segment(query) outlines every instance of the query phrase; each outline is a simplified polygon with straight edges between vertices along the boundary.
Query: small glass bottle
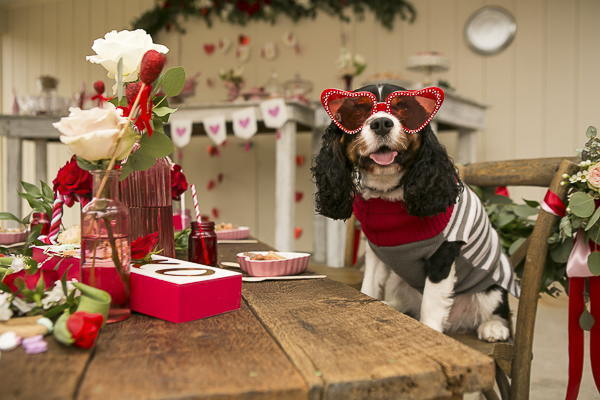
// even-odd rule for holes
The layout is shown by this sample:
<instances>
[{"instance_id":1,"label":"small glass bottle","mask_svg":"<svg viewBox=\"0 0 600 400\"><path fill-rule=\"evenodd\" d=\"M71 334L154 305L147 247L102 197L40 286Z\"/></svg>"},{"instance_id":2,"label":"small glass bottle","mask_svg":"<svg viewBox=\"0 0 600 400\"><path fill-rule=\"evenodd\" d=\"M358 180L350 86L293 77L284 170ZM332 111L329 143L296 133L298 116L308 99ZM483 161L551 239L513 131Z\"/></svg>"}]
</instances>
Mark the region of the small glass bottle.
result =
<instances>
[{"instance_id":1,"label":"small glass bottle","mask_svg":"<svg viewBox=\"0 0 600 400\"><path fill-rule=\"evenodd\" d=\"M42 225L42 229L40 235L49 235L50 225L51 222L48 216L48 214L40 212L34 212L32 215L32 220L30 225L30 229L37 225Z\"/></svg>"},{"instance_id":2,"label":"small glass bottle","mask_svg":"<svg viewBox=\"0 0 600 400\"><path fill-rule=\"evenodd\" d=\"M214 228L216 224L212 221L204 221L200 224L194 220L191 224L191 230L189 238L188 251L188 259L190 262L217 267L217 237Z\"/></svg>"}]
</instances>

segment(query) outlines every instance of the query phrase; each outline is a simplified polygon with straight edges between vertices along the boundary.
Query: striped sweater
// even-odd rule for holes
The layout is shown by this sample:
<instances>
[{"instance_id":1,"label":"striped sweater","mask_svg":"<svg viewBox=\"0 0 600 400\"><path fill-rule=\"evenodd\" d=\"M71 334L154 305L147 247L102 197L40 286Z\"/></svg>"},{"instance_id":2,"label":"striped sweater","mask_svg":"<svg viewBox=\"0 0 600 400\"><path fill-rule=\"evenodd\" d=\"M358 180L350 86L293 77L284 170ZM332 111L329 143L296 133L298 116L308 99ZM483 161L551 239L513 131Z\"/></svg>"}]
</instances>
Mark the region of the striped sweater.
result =
<instances>
[{"instance_id":1,"label":"striped sweater","mask_svg":"<svg viewBox=\"0 0 600 400\"><path fill-rule=\"evenodd\" d=\"M424 261L432 256L444 241L460 241L465 243L455 264L457 280L454 289L455 294L471 294L480 292L496 284L504 288L517 298L521 291L515 279L511 263L502 251L497 232L493 229L483 206L473 190L465 189L455 205L449 207L447 211L432 217L419 218L408 215L403 202L392 202L377 198L366 200L359 195L354 202L354 212L373 251L381 260L410 285L422 293L427 275L424 266Z\"/></svg>"}]
</instances>

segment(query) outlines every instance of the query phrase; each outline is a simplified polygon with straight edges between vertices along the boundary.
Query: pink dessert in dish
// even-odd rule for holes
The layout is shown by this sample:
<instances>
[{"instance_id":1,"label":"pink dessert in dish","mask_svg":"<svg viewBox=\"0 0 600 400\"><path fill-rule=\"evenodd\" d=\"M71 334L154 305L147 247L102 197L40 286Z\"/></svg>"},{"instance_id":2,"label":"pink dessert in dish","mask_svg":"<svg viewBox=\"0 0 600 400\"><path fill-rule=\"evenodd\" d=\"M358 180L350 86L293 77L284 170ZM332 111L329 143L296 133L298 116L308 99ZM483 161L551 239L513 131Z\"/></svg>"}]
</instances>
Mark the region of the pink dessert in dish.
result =
<instances>
[{"instance_id":1,"label":"pink dessert in dish","mask_svg":"<svg viewBox=\"0 0 600 400\"><path fill-rule=\"evenodd\" d=\"M21 232L0 232L0 245L8 245L16 243L25 242L27 238L27 233L28 232L25 231Z\"/></svg>"},{"instance_id":2,"label":"pink dessert in dish","mask_svg":"<svg viewBox=\"0 0 600 400\"><path fill-rule=\"evenodd\" d=\"M249 227L239 227L234 229L227 229L215 230L218 240L231 240L244 239L248 238L249 232Z\"/></svg>"},{"instance_id":3,"label":"pink dessert in dish","mask_svg":"<svg viewBox=\"0 0 600 400\"><path fill-rule=\"evenodd\" d=\"M278 256L283 257L283 259L273 260L251 260L251 255L260 255L264 256L268 255L269 251L256 251L247 253L239 253L236 255L242 271L247 272L250 276L261 277L296 275L304 272L307 268L310 257L309 253L285 252L274 252Z\"/></svg>"}]
</instances>

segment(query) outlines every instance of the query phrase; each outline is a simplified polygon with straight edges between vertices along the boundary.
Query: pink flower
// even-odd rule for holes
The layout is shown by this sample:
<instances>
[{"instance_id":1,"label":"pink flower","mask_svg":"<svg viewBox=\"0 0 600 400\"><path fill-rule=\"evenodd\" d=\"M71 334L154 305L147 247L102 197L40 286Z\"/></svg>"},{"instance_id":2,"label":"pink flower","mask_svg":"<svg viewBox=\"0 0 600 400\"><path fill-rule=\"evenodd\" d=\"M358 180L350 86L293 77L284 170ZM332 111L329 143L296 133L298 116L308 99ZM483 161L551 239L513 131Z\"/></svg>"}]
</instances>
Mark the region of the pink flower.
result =
<instances>
[{"instance_id":1,"label":"pink flower","mask_svg":"<svg viewBox=\"0 0 600 400\"><path fill-rule=\"evenodd\" d=\"M597 190L595 191L600 191L600 163L598 164L591 165L588 171L587 182L588 180L588 186L592 189Z\"/></svg>"}]
</instances>

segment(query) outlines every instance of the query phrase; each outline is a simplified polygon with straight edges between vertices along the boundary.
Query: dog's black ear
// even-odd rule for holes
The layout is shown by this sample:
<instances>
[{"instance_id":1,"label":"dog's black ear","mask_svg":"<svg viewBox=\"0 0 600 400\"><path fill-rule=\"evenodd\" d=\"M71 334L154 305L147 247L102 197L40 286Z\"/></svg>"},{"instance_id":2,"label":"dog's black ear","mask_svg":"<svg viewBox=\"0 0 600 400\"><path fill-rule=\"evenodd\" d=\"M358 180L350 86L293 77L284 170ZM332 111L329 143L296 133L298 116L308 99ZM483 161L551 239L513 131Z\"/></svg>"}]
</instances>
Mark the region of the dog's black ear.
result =
<instances>
[{"instance_id":1,"label":"dog's black ear","mask_svg":"<svg viewBox=\"0 0 600 400\"><path fill-rule=\"evenodd\" d=\"M407 210L410 215L422 217L435 215L445 211L450 205L455 204L459 195L464 188L464 184L460 181L457 170L443 145L438 140L428 124L420 133L422 141L417 158L413 164L407 171L403 178L404 186L404 199Z\"/></svg>"},{"instance_id":2,"label":"dog's black ear","mask_svg":"<svg viewBox=\"0 0 600 400\"><path fill-rule=\"evenodd\" d=\"M311 170L313 179L317 189L315 196L316 209L317 213L336 220L341 219L349 219L353 211L352 205L357 189L352 175L353 165L347 158L345 154L345 148L341 140L345 133L332 122L326 129L322 139L322 145L319 154L313 158Z\"/></svg>"}]
</instances>

